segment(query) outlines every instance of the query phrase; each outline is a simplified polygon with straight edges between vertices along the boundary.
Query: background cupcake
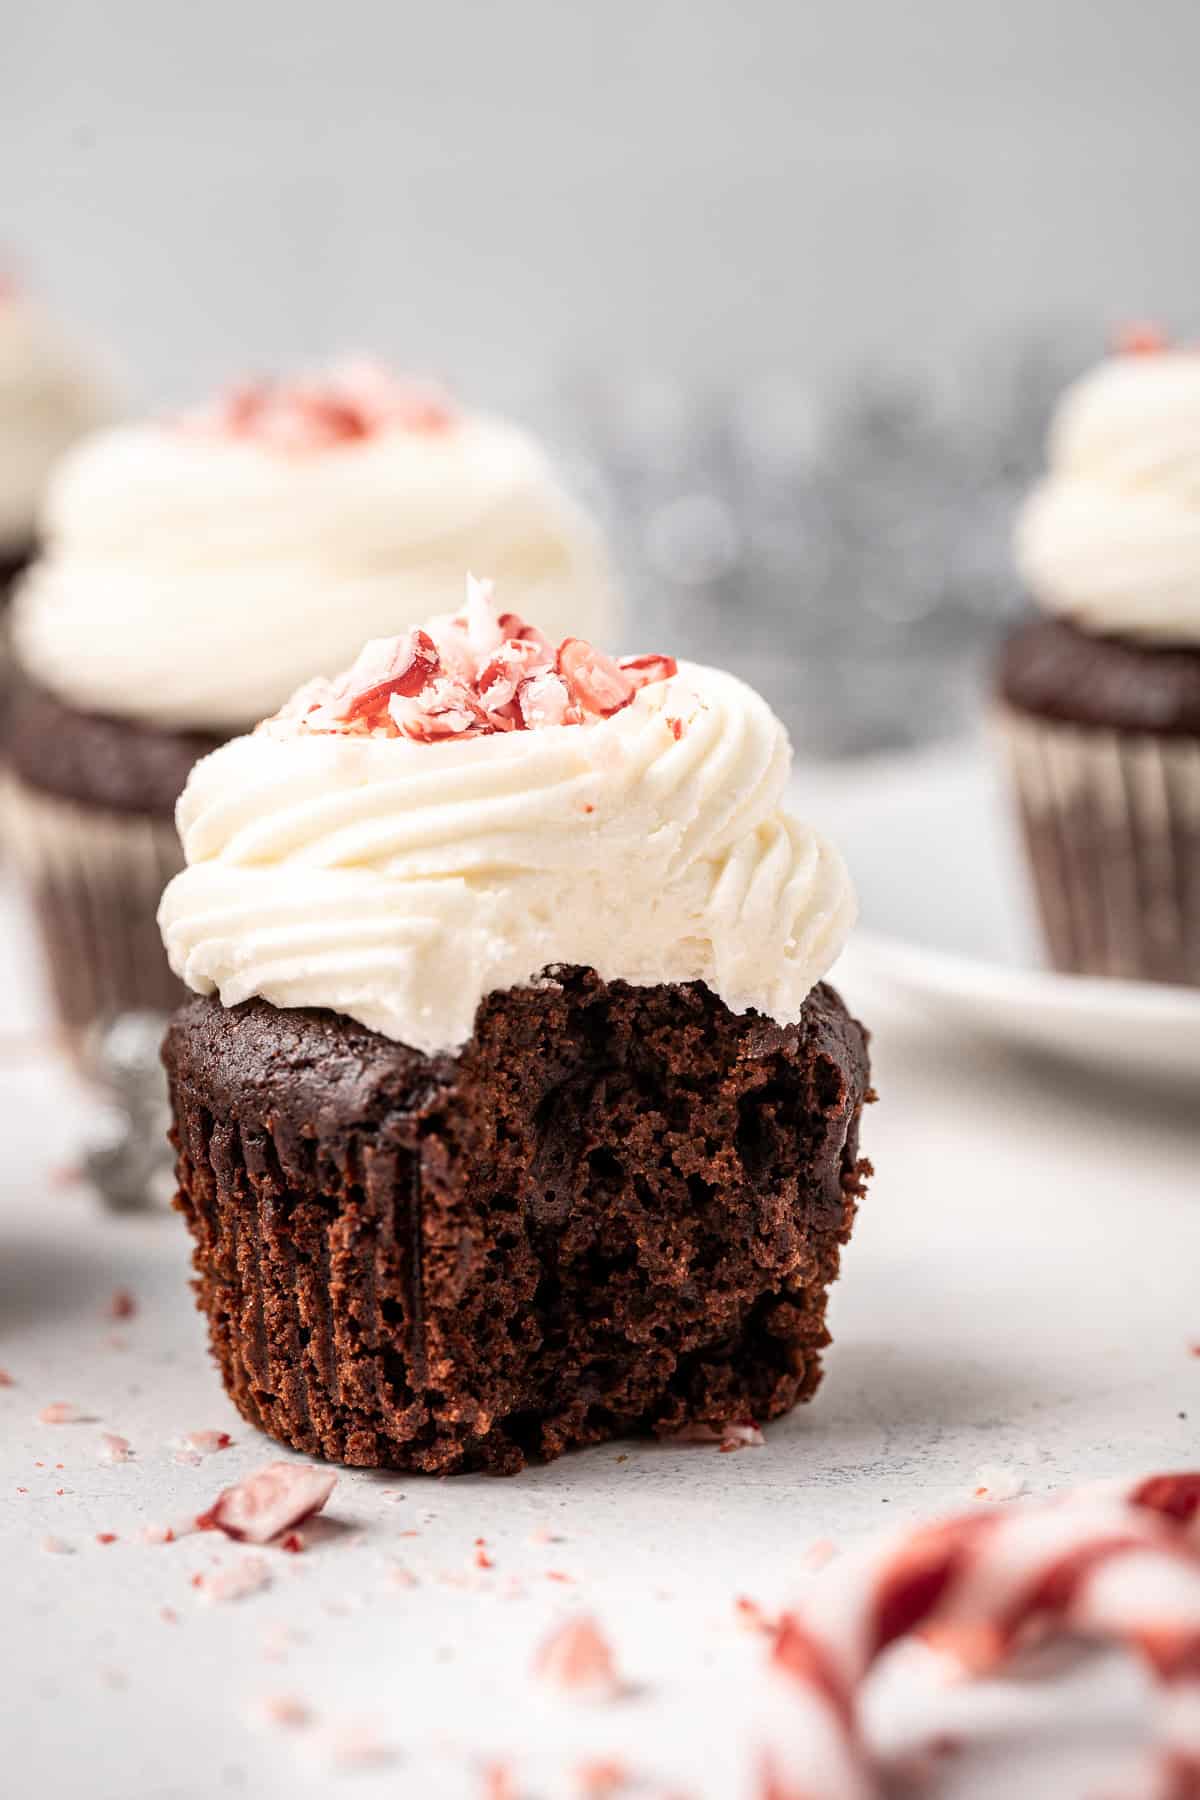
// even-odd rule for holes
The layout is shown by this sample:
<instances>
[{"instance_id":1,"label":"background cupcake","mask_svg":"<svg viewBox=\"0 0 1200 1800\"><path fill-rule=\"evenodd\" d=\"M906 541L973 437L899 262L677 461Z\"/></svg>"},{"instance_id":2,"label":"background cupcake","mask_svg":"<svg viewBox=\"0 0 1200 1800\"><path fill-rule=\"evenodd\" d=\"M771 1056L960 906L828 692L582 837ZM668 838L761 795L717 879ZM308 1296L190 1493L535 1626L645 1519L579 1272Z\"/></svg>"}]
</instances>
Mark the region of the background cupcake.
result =
<instances>
[{"instance_id":1,"label":"background cupcake","mask_svg":"<svg viewBox=\"0 0 1200 1800\"><path fill-rule=\"evenodd\" d=\"M22 681L9 736L12 834L36 900L62 1017L72 1026L134 1007L166 1008L176 996L153 925L158 896L179 862L172 809L195 757L273 710L303 678L346 665L366 638L460 601L462 567L479 560L534 594L551 625L576 616L587 630L612 627L617 608L602 549L590 524L566 496L539 445L510 423L459 412L438 396L356 363L313 380L245 386L209 410L107 432L67 459L53 484L42 520L46 547L15 602L14 637Z\"/></svg>"},{"instance_id":2,"label":"background cupcake","mask_svg":"<svg viewBox=\"0 0 1200 1800\"><path fill-rule=\"evenodd\" d=\"M1043 614L1018 630L1005 649L1000 670L1003 721L1046 938L1054 965L1068 972L1200 984L1200 353L1170 349L1143 332L1127 351L1112 358L1067 392L1051 428L1049 473L1031 496L1019 520L1018 563Z\"/></svg>"},{"instance_id":3,"label":"background cupcake","mask_svg":"<svg viewBox=\"0 0 1200 1800\"><path fill-rule=\"evenodd\" d=\"M37 512L50 469L70 444L111 416L111 398L99 374L61 332L44 310L11 281L0 274L0 600L35 553Z\"/></svg>"}]
</instances>

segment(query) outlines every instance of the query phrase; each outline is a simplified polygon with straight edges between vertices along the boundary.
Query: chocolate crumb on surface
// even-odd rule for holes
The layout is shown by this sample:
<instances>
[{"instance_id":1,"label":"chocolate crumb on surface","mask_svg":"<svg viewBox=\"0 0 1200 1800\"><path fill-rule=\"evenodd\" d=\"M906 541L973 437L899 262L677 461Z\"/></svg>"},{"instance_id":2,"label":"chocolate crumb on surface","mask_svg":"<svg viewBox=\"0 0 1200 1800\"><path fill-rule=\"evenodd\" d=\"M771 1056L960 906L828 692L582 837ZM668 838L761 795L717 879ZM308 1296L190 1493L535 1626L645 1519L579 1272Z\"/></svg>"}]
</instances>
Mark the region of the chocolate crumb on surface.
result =
<instances>
[{"instance_id":1,"label":"chocolate crumb on surface","mask_svg":"<svg viewBox=\"0 0 1200 1800\"><path fill-rule=\"evenodd\" d=\"M193 998L174 1015L164 1047L175 1117L179 1206L194 1234L198 1300L227 1389L244 1417L294 1449L354 1465L503 1473L629 1432L673 1433L686 1424L773 1419L813 1393L819 1380L826 1297L870 1167L857 1156L859 1111L869 1092L866 1035L829 986L816 987L795 1027L732 1013L701 984L637 988L576 968L551 971L540 985L490 996L480 1008L474 1037L459 1054L428 1058L329 1011Z\"/></svg>"}]
</instances>

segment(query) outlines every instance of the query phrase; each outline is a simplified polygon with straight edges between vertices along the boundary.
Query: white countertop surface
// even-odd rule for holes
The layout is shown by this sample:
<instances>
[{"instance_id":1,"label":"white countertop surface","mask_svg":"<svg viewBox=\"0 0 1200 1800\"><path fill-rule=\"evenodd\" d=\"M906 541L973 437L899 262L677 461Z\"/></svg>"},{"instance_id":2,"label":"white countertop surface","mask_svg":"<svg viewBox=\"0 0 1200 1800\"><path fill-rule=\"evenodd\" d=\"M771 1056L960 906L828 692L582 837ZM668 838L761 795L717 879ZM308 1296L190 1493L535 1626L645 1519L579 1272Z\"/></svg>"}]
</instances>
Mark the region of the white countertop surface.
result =
<instances>
[{"instance_id":1,"label":"white countertop surface","mask_svg":"<svg viewBox=\"0 0 1200 1800\"><path fill-rule=\"evenodd\" d=\"M60 1172L73 1155L82 1110L52 1058L16 1047L0 1061L0 1113L7 1153L0 1209L0 1362L14 1384L0 1390L0 1578L4 1609L0 1727L6 1796L85 1800L221 1800L224 1795L482 1797L488 1760L509 1762L520 1800L576 1795L581 1758L617 1754L640 1780L629 1792L665 1800L750 1800L763 1691L763 1643L734 1617L739 1594L773 1610L790 1597L813 1541L849 1542L903 1517L970 1504L981 1465L1017 1465L1033 1495L1089 1478L1194 1464L1200 1408L1200 1194L1195 1106L1126 1095L936 1031L855 991L848 995L873 1025L878 1105L867 1115L864 1146L878 1167L834 1299L826 1381L814 1403L768 1431L766 1447L725 1456L706 1446L609 1445L505 1481L344 1474L305 1555L268 1551L271 1587L238 1602L205 1606L191 1578L246 1554L213 1533L155 1547L137 1541L143 1526L184 1518L275 1453L224 1401L188 1291L186 1232L174 1216L110 1217ZM529 1674L534 1649L554 1622L583 1607L604 1625L635 1691L614 1705L585 1707L545 1692ZM1107 1771L1113 1725L1132 1695L1114 1669L1111 1704L1069 1684L1051 1705L1013 1687L1006 1701L1051 1733ZM1021 1786L993 1738L939 1793L1086 1792L1084 1773ZM229 1430L234 1446L192 1467L176 1462L170 1440L201 1427ZM257 1716L265 1697L287 1694L312 1708L312 1725L289 1733ZM390 1754L373 1767L343 1767L335 1745L370 1735ZM9 933L9 1029L19 1034L30 1003ZM95 1422L48 1427L37 1415L49 1401L73 1401ZM102 1430L129 1438L136 1459L116 1467L96 1460ZM116 1324L106 1314L116 1288L135 1296L136 1315ZM49 1535L72 1546L68 1555L40 1548ZM473 1566L480 1536L495 1568Z\"/></svg>"}]
</instances>

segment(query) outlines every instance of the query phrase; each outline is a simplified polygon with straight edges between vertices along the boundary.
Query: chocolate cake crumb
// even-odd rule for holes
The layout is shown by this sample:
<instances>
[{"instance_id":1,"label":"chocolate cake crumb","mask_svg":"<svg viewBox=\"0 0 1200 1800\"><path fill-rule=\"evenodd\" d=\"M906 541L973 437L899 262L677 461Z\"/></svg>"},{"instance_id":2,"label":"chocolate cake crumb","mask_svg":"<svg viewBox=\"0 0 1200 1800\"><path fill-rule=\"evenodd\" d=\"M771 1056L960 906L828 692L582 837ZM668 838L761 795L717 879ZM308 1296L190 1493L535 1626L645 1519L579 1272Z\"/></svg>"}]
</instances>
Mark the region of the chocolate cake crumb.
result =
<instances>
[{"instance_id":1,"label":"chocolate cake crumb","mask_svg":"<svg viewBox=\"0 0 1200 1800\"><path fill-rule=\"evenodd\" d=\"M635 987L573 968L549 970L539 985L489 996L461 1053L428 1058L329 1011L193 998L174 1015L164 1048L175 1118L179 1207L194 1234L198 1300L228 1392L245 1418L296 1450L358 1466L502 1473L622 1434L770 1420L812 1394L819 1380L827 1298L870 1166L858 1156L858 1117L869 1088L866 1035L828 985L815 988L794 1027L731 1012L703 984Z\"/></svg>"}]
</instances>

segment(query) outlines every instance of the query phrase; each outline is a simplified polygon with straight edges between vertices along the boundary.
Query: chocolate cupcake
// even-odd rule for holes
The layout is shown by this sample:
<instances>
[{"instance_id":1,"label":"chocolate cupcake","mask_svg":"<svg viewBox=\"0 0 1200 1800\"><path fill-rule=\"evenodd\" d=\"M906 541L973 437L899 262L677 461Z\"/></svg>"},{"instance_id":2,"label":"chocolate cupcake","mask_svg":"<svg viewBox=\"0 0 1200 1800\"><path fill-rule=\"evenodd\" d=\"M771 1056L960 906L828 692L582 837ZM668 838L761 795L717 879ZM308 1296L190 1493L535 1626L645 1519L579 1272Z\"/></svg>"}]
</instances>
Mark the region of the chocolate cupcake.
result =
<instances>
[{"instance_id":1,"label":"chocolate cupcake","mask_svg":"<svg viewBox=\"0 0 1200 1800\"><path fill-rule=\"evenodd\" d=\"M868 1168L858 1155L858 1118L869 1089L865 1033L822 980L852 925L853 895L839 855L781 809L791 750L767 704L730 675L653 656L615 662L576 638L552 645L474 586L466 613L367 647L346 677L308 684L278 716L196 765L178 809L187 867L167 888L159 918L172 966L196 995L174 1014L165 1040L181 1208L194 1236L198 1297L228 1392L247 1420L304 1452L364 1466L505 1472L617 1434L772 1419L812 1394L819 1379L826 1301Z\"/></svg>"},{"instance_id":2,"label":"chocolate cupcake","mask_svg":"<svg viewBox=\"0 0 1200 1800\"><path fill-rule=\"evenodd\" d=\"M1152 347L1141 337L1138 349L1114 356L1065 395L1052 429L1049 473L1025 506L1018 532L1018 558L1041 614L1019 628L1005 648L999 669L1000 721L1017 794L1050 961L1063 972L1200 985L1200 354Z\"/></svg>"},{"instance_id":3,"label":"chocolate cupcake","mask_svg":"<svg viewBox=\"0 0 1200 1800\"><path fill-rule=\"evenodd\" d=\"M164 883L181 865L171 814L192 760L275 709L313 670L344 667L367 637L416 621L429 605L457 606L464 562L479 554L537 593L561 626L568 603L591 629L616 617L614 592L594 530L563 493L542 452L524 433L501 421L460 413L437 396L357 363L311 380L243 388L208 411L107 432L69 457L53 485L44 515L45 553L23 583L16 604L15 639L23 691L9 737L11 830L37 907L63 1020L78 1027L133 1007L170 1007L181 996L163 957L153 919Z\"/></svg>"}]
</instances>

